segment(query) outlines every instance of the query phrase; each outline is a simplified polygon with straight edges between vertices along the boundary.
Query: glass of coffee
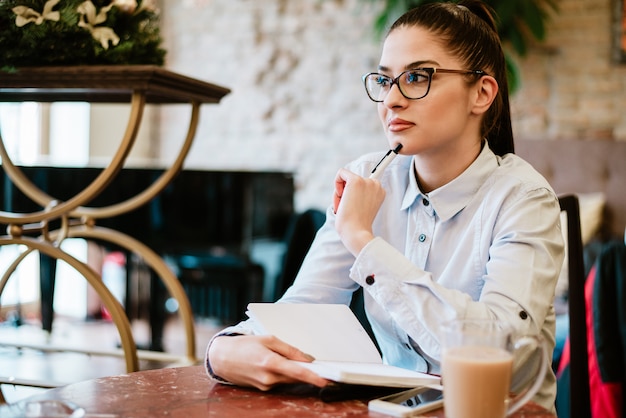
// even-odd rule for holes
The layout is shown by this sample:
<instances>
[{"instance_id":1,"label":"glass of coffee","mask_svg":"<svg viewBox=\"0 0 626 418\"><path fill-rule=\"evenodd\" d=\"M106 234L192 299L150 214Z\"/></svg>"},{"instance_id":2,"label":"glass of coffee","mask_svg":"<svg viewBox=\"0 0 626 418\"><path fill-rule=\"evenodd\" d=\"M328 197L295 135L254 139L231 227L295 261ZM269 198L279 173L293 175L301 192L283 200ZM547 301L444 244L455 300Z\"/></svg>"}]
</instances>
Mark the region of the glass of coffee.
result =
<instances>
[{"instance_id":1,"label":"glass of coffee","mask_svg":"<svg viewBox=\"0 0 626 418\"><path fill-rule=\"evenodd\" d=\"M456 320L445 324L442 345L441 369L444 398L444 407L446 418L503 418L514 412L530 400L539 389L542 383L549 364L548 348L539 336L528 336L516 337L508 324L495 320ZM527 355L536 351L540 355L541 360L533 378L527 380L529 387L510 399L511 383L515 356Z\"/></svg>"}]
</instances>

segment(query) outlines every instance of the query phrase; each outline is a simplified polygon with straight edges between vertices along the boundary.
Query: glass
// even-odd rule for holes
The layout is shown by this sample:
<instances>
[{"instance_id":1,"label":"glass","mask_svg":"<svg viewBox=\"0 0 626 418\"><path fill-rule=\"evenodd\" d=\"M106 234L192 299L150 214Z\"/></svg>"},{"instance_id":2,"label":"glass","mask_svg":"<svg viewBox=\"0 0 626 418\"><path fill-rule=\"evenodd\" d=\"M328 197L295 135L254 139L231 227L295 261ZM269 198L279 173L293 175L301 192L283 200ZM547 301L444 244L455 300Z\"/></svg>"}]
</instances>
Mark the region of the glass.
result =
<instances>
[{"instance_id":1,"label":"glass","mask_svg":"<svg viewBox=\"0 0 626 418\"><path fill-rule=\"evenodd\" d=\"M2 417L11 418L103 418L118 418L118 414L102 413L89 413L83 408L71 402L58 400L49 400L22 401L16 402L4 407L9 409L1 409Z\"/></svg>"},{"instance_id":2,"label":"glass","mask_svg":"<svg viewBox=\"0 0 626 418\"><path fill-rule=\"evenodd\" d=\"M370 99L375 102L383 102L394 84L396 84L404 97L411 100L416 100L425 97L429 92L433 75L437 73L444 73L482 76L487 74L481 70L461 70L434 68L427 67L408 70L403 72L395 78L374 72L364 75L363 79L366 91Z\"/></svg>"},{"instance_id":3,"label":"glass","mask_svg":"<svg viewBox=\"0 0 626 418\"><path fill-rule=\"evenodd\" d=\"M529 336L515 335L511 327L497 320L468 320L455 320L444 325L443 330L441 368L445 414L447 418L503 418L518 410L536 394L543 382L550 358L547 346L539 336ZM514 370L513 363L518 365L523 364L518 371L524 379L524 388L510 400L509 396Z\"/></svg>"}]
</instances>

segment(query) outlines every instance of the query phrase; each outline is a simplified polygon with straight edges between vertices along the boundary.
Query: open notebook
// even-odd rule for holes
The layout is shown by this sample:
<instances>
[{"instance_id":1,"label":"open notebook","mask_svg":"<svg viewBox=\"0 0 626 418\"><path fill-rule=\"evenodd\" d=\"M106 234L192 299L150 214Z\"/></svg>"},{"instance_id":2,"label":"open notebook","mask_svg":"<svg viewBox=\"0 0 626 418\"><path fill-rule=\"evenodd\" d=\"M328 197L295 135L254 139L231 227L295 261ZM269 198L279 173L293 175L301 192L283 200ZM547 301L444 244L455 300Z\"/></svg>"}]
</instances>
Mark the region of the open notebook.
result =
<instances>
[{"instance_id":1,"label":"open notebook","mask_svg":"<svg viewBox=\"0 0 626 418\"><path fill-rule=\"evenodd\" d=\"M376 347L359 321L348 306L339 304L298 304L276 303L249 303L247 315L254 320L257 333L273 335L286 342L313 356L316 360L311 363L298 362L302 367L307 367L326 379L349 384L400 387L435 386L440 384L440 377L384 364Z\"/></svg>"}]
</instances>

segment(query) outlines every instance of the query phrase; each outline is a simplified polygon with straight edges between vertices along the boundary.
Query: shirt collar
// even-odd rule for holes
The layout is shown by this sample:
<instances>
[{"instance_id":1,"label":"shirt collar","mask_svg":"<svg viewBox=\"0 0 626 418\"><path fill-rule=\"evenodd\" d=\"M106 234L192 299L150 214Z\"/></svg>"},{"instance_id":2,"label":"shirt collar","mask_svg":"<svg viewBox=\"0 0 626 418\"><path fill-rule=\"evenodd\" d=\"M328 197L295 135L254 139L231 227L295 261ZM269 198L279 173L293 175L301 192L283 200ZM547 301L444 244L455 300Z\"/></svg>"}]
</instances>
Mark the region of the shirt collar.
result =
<instances>
[{"instance_id":1,"label":"shirt collar","mask_svg":"<svg viewBox=\"0 0 626 418\"><path fill-rule=\"evenodd\" d=\"M445 221L453 216L465 207L484 183L498 166L499 162L498 158L487 145L483 147L479 155L473 163L460 175L452 181L437 189L427 194L421 192L419 188L414 168L409 170L409 186L406 191L403 199L402 208L404 210L411 206L416 199L427 198L435 212L441 220ZM415 167L412 162L411 168Z\"/></svg>"}]
</instances>

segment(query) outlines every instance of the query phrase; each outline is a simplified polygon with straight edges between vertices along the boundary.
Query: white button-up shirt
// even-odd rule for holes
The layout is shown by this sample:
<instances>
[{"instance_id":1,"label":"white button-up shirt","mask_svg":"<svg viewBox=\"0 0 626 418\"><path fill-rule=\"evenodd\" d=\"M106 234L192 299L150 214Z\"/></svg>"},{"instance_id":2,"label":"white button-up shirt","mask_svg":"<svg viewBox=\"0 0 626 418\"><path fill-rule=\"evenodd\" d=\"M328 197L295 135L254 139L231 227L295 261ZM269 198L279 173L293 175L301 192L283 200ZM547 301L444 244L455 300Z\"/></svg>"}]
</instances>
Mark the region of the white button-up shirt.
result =
<instances>
[{"instance_id":1,"label":"white button-up shirt","mask_svg":"<svg viewBox=\"0 0 626 418\"><path fill-rule=\"evenodd\" d=\"M555 286L563 261L563 237L559 226L559 201L546 180L517 155L496 156L486 145L475 161L458 178L426 195L419 190L411 156L398 156L379 178L387 194L373 225L375 237L355 258L343 245L334 227L335 214L329 207L326 222L317 235L294 283L279 302L283 303L349 303L354 290L360 286L364 288L366 311L386 363L423 372L439 373L440 334L443 323L454 318L497 318L513 325L520 334L542 335L550 347L554 347L555 318L553 304ZM555 377L549 369L544 384L534 400L552 411L556 392ZM348 165L347 169L366 177L381 158L380 154L368 154ZM226 331L250 333L251 329L243 323Z\"/></svg>"}]
</instances>

